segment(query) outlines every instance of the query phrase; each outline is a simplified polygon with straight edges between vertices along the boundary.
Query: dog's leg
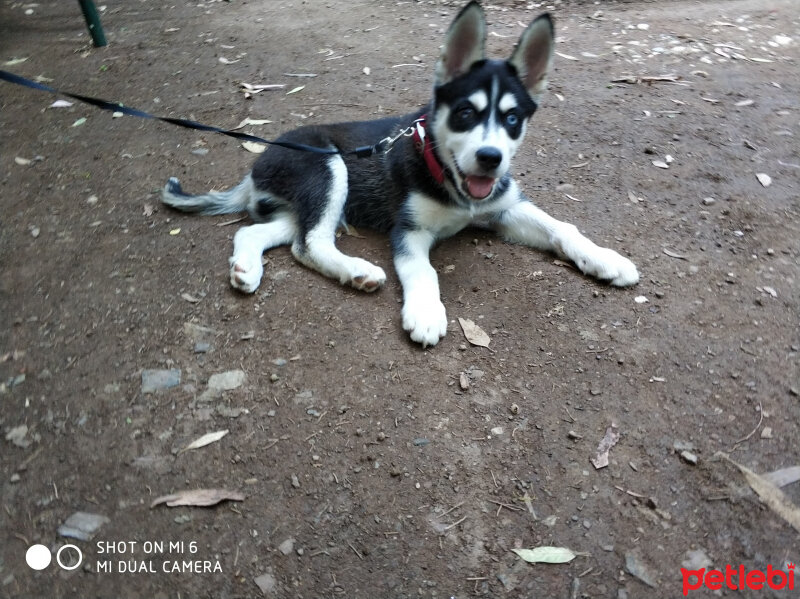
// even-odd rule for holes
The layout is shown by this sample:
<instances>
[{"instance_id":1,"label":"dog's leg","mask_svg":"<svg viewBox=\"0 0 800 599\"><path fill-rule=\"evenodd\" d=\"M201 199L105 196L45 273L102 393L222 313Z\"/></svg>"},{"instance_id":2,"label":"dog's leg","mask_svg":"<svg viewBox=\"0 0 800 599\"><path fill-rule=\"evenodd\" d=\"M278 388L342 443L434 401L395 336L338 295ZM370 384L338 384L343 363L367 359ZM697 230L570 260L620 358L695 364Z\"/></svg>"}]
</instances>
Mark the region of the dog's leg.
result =
<instances>
[{"instance_id":1,"label":"dog's leg","mask_svg":"<svg viewBox=\"0 0 800 599\"><path fill-rule=\"evenodd\" d=\"M234 237L234 245L233 256L229 259L230 267L230 280L233 287L245 293L253 293L257 288L263 275L262 255L265 251L274 247L291 243L296 238L297 228L292 216L284 214L267 223L259 223L239 229Z\"/></svg>"},{"instance_id":2,"label":"dog's leg","mask_svg":"<svg viewBox=\"0 0 800 599\"><path fill-rule=\"evenodd\" d=\"M639 279L638 271L632 262L611 249L599 247L580 233L574 225L556 220L524 199L502 212L495 224L495 229L508 240L539 249L552 251L564 258L571 260L583 273L608 282L613 285L622 287L636 284Z\"/></svg>"},{"instance_id":3,"label":"dog's leg","mask_svg":"<svg viewBox=\"0 0 800 599\"><path fill-rule=\"evenodd\" d=\"M403 328L410 333L411 340L421 343L423 347L436 345L440 339L447 334L447 320L445 308L441 301L437 275L429 260L429 251L435 239L432 233L423 229L411 231L396 229L392 235L395 268L402 285L404 298L402 313Z\"/></svg>"},{"instance_id":4,"label":"dog's leg","mask_svg":"<svg viewBox=\"0 0 800 599\"><path fill-rule=\"evenodd\" d=\"M362 291L371 292L377 290L385 283L386 277L385 272L379 267L363 259L343 254L335 245L336 228L341 220L348 191L347 168L343 160L339 155L329 159L330 179L320 214L304 215L303 221L314 220L313 224L304 235L296 237L292 247L293 254L300 262L324 275ZM316 199L310 206L314 206L320 199Z\"/></svg>"}]
</instances>

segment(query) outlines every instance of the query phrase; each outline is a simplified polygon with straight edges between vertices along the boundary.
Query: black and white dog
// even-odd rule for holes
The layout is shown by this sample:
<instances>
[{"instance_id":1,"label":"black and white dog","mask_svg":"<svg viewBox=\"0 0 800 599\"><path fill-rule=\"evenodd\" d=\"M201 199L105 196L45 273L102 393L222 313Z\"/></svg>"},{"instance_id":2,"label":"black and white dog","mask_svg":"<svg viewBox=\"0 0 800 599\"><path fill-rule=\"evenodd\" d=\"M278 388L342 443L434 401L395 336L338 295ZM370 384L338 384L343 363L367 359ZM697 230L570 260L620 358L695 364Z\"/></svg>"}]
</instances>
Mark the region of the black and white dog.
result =
<instances>
[{"instance_id":1,"label":"black and white dog","mask_svg":"<svg viewBox=\"0 0 800 599\"><path fill-rule=\"evenodd\" d=\"M550 217L524 197L509 173L511 160L522 141L528 123L545 89L554 49L554 28L549 14L538 17L526 28L509 60L487 60L484 56L486 25L483 10L474 0L461 11L450 27L435 72L434 99L426 107L406 116L373 121L303 127L284 134L278 140L342 150L343 154L318 154L271 146L256 160L250 174L237 186L227 191L196 195L184 194L176 178L171 178L163 191L163 202L181 211L218 214L247 210L256 223L236 232L230 266L231 286L248 294L256 291L262 276L262 252L289 243L294 256L303 264L327 276L367 292L378 290L387 280L383 269L361 258L344 255L335 245L336 228L343 222L390 233L395 268L403 288L402 324L414 341L432 347L447 333L448 320L440 296L437 275L428 258L432 245L470 225L493 229L507 240L553 252L574 262L582 272L620 287L636 284L640 277L633 263L613 250L599 247L578 232L576 227ZM362 160L343 152L399 135L390 152Z\"/></svg>"}]
</instances>

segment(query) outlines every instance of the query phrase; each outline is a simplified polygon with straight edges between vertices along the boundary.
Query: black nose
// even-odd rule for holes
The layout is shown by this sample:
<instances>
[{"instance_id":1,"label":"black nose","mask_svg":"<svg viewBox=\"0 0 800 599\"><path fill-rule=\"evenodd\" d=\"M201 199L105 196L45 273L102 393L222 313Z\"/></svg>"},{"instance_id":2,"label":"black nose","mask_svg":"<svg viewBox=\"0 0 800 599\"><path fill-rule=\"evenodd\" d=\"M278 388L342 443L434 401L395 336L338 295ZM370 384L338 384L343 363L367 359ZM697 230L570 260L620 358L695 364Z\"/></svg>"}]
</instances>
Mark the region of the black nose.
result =
<instances>
[{"instance_id":1,"label":"black nose","mask_svg":"<svg viewBox=\"0 0 800 599\"><path fill-rule=\"evenodd\" d=\"M502 161L503 156L501 151L496 148L486 146L488 147L483 147L477 150L476 157L478 164L484 169L489 170L497 168Z\"/></svg>"}]
</instances>

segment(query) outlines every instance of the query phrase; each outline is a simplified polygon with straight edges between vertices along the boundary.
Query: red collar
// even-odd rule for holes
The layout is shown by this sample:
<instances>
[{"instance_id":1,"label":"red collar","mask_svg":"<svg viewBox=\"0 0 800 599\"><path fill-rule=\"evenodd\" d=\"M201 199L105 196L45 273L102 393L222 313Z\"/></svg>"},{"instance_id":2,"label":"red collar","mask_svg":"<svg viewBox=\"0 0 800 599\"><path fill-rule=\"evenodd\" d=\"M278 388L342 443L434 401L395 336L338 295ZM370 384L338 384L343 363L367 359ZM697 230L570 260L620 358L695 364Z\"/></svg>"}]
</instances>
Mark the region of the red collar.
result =
<instances>
[{"instance_id":1,"label":"red collar","mask_svg":"<svg viewBox=\"0 0 800 599\"><path fill-rule=\"evenodd\" d=\"M422 153L422 156L432 176L437 183L442 184L445 178L443 166L438 159L433 150L433 144L428 143L426 127L427 121L427 115L423 115L420 119L415 122L412 136L416 149Z\"/></svg>"}]
</instances>

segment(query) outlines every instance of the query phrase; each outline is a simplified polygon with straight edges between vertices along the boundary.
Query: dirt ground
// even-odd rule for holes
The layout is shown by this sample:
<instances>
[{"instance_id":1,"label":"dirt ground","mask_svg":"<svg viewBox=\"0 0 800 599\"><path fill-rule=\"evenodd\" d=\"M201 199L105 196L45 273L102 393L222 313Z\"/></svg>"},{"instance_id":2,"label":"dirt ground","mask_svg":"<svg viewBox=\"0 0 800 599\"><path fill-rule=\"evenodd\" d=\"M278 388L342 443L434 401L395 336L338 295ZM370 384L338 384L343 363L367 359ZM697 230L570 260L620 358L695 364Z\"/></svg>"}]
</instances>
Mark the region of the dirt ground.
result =
<instances>
[{"instance_id":1,"label":"dirt ground","mask_svg":"<svg viewBox=\"0 0 800 599\"><path fill-rule=\"evenodd\" d=\"M523 26L545 8L554 12L559 36L551 88L513 168L524 191L542 208L634 260L643 276L636 288L620 290L591 281L549 255L499 242L486 232L467 231L439 245L432 254L451 324L440 345L424 350L409 341L400 324L400 290L385 237L342 235L340 247L383 266L390 278L381 292L366 296L299 267L285 247L265 255L265 279L255 296L231 291L226 266L237 217L192 217L172 212L158 203L166 178L177 175L190 192L238 183L254 156L230 138L112 114L82 104L53 109L54 96L0 82L0 333L1 597L238 598L682 597L682 568L784 569L800 560L798 483L759 499L734 461L761 475L799 464L800 406L800 155L800 13L794 0L546 3L507 0L487 4L490 55L507 57ZM0 67L78 93L99 96L157 113L233 128L246 117L273 122L243 129L268 138L299 124L358 119L408 111L428 100L437 50L458 2L153 1L107 2L102 15L109 46L92 49L76 2L0 2ZM202 488L240 492L245 498L208 507L151 507L158 496ZM58 530L75 511L107 517L89 541L61 536ZM511 549L562 546L579 555L565 564L527 564ZM471 318L492 337L489 350L467 343L458 318ZM25 565L26 549L37 542L51 549L54 563L38 572ZM151 370L179 370L179 385L147 393ZM590 462L611 425L620 436L603 469ZM56 552L69 542L82 551L82 563L71 571L57 565ZM773 590L722 590L726 596L785 596ZM208 432L229 433L203 448L185 448ZM241 83L286 85L245 97ZM66 567L77 565L77 551L70 546L59 556ZM707 587L689 596L713 596Z\"/></svg>"}]
</instances>

